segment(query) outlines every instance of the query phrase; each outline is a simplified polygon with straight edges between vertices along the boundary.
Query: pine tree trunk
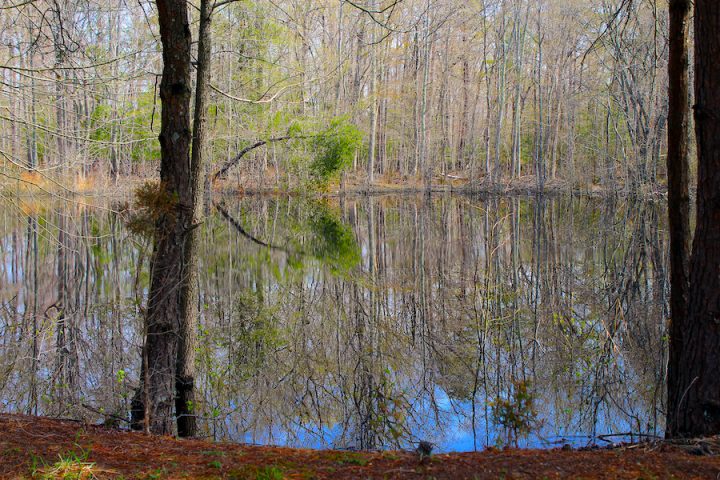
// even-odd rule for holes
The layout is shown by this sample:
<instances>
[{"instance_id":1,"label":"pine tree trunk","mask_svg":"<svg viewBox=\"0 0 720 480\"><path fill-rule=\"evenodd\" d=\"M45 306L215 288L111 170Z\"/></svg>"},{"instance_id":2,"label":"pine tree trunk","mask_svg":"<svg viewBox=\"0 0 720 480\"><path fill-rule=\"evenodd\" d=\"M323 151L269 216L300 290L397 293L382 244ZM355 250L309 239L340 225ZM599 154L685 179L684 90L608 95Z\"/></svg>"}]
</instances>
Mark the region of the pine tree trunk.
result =
<instances>
[{"instance_id":1,"label":"pine tree trunk","mask_svg":"<svg viewBox=\"0 0 720 480\"><path fill-rule=\"evenodd\" d=\"M695 114L698 160L697 222L690 266L690 280L688 314L686 319L678 329L682 329L682 337L673 339L672 349L676 357L673 362L677 364L676 374L671 377L669 410L673 410L672 435L680 437L693 437L720 434L720 377L717 373L720 357L720 191L720 125L717 118L720 111L720 65L717 61L717 53L720 49L720 4L715 0L695 0Z\"/></svg>"},{"instance_id":2,"label":"pine tree trunk","mask_svg":"<svg viewBox=\"0 0 720 480\"><path fill-rule=\"evenodd\" d=\"M196 84L191 163L191 183L193 216L190 231L184 238L185 246L184 250L187 273L184 279L181 309L181 319L177 366L176 387L177 391L176 404L178 435L182 437L192 437L197 435L197 424L195 412L196 404L194 387L195 367L195 350L197 346L198 284L197 248L199 232L198 226L202 220L203 189L200 181L204 176L204 156L206 143L207 97L211 63L212 48L210 30L212 14L209 0L201 0L198 48L197 79Z\"/></svg>"},{"instance_id":3,"label":"pine tree trunk","mask_svg":"<svg viewBox=\"0 0 720 480\"><path fill-rule=\"evenodd\" d=\"M160 141L161 149L161 188L176 201L173 208L156 224L153 257L151 263L151 284L146 315L146 331L145 350L147 357L147 369L143 366L142 378L148 390L136 396L133 408L133 420L135 425L141 424L145 411L149 414L149 430L156 434L173 434L175 427L175 397L176 373L183 307L184 283L187 277L186 240L193 230L194 204L190 156L191 38L186 0L156 0L163 52L163 72L160 90L162 109Z\"/></svg>"},{"instance_id":4,"label":"pine tree trunk","mask_svg":"<svg viewBox=\"0 0 720 480\"><path fill-rule=\"evenodd\" d=\"M669 332L671 340L669 352L668 375L668 416L666 424L666 435L671 438L677 434L677 418L683 393L677 388L682 375L680 362L682 355L683 333L686 327L689 281L690 234L689 165L688 139L689 135L689 117L690 113L688 101L689 86L688 69L688 24L690 12L690 0L670 0L670 57L668 66L669 78L668 147L667 163L668 175L668 201L670 236L670 281L671 287Z\"/></svg>"}]
</instances>

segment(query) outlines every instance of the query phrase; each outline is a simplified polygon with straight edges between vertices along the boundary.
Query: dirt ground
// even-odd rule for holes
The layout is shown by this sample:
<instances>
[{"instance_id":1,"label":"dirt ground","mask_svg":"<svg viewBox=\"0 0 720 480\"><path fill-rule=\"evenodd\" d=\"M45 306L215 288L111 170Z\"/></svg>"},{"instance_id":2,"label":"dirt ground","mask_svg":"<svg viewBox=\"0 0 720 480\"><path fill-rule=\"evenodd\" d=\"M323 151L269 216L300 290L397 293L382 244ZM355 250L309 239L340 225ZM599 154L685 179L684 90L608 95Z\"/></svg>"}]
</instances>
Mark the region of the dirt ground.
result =
<instances>
[{"instance_id":1,"label":"dirt ground","mask_svg":"<svg viewBox=\"0 0 720 480\"><path fill-rule=\"evenodd\" d=\"M70 421L14 415L0 415L0 479L54 478L77 479L234 479L261 480L300 479L552 479L561 478L586 479L720 479L720 456L715 456L714 443L675 446L662 443L626 446L612 449L571 450L567 449L541 450L490 449L483 452L440 454L422 459L413 452L372 452L324 451L238 445L150 436Z\"/></svg>"}]
</instances>

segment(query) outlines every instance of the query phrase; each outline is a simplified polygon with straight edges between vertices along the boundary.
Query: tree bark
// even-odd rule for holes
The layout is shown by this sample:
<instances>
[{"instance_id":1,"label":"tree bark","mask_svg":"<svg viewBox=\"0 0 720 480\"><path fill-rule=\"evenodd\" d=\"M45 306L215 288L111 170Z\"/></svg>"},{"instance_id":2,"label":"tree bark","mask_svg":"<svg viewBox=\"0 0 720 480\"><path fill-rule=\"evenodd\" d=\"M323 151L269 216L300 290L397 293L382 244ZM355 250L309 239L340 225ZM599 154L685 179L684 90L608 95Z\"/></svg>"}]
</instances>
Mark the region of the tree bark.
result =
<instances>
[{"instance_id":1,"label":"tree bark","mask_svg":"<svg viewBox=\"0 0 720 480\"><path fill-rule=\"evenodd\" d=\"M669 81L668 142L667 166L668 178L668 205L670 236L670 282L671 286L669 331L670 341L668 372L668 411L666 426L666 436L671 437L678 435L677 417L680 411L680 403L684 392L677 388L681 377L682 340L685 327L684 322L687 317L689 277L690 237L689 162L688 140L689 136L689 122L688 23L690 12L690 0L670 0L669 61L668 65Z\"/></svg>"},{"instance_id":2,"label":"tree bark","mask_svg":"<svg viewBox=\"0 0 720 480\"><path fill-rule=\"evenodd\" d=\"M378 74L377 29L374 23L371 23L370 28L371 39L370 52L370 77L370 135L368 148L367 181L368 185L372 185L374 180L376 152L377 148L378 124L378 97L377 93L378 87ZM375 3L371 2L370 6L372 10L376 9Z\"/></svg>"},{"instance_id":3,"label":"tree bark","mask_svg":"<svg viewBox=\"0 0 720 480\"><path fill-rule=\"evenodd\" d=\"M716 374L720 362L720 188L720 121L720 65L716 57L720 47L720 36L716 35L720 27L720 4L715 0L695 0L695 115L698 161L697 222L690 265L690 281L688 315L682 323L682 336L673 340L673 348L677 353L678 368L668 389L672 391L671 398L678 399L668 408L673 410L672 435L678 437L696 437L720 433L720 377Z\"/></svg>"},{"instance_id":4,"label":"tree bark","mask_svg":"<svg viewBox=\"0 0 720 480\"><path fill-rule=\"evenodd\" d=\"M431 188L432 176L432 167L429 157L429 142L428 138L429 134L427 126L428 108L428 93L432 51L431 28L431 18L430 20L432 1L427 0L426 9L424 16L423 33L423 73L421 89L420 110L420 130L419 153L419 162L425 189L429 192Z\"/></svg>"},{"instance_id":5,"label":"tree bark","mask_svg":"<svg viewBox=\"0 0 720 480\"><path fill-rule=\"evenodd\" d=\"M204 156L207 140L206 126L207 122L207 101L212 49L210 29L212 16L212 10L209 0L201 0L198 45L198 58L196 74L196 83L191 160L190 170L193 215L189 233L184 238L185 246L184 251L187 274L184 280L181 302L181 318L177 366L176 389L176 407L178 435L183 438L197 436L196 403L194 386L195 372L195 350L197 346L198 290L198 281L197 248L199 231L196 227L202 222L203 189L200 181L204 176Z\"/></svg>"},{"instance_id":6,"label":"tree bark","mask_svg":"<svg viewBox=\"0 0 720 480\"><path fill-rule=\"evenodd\" d=\"M470 67L467 53L463 53L461 61L462 71L462 108L460 113L457 150L456 155L457 160L454 169L460 169L465 167L466 153L468 141L467 137L468 133L469 105L470 69ZM462 38L463 52L467 52L467 35L463 32Z\"/></svg>"},{"instance_id":7,"label":"tree bark","mask_svg":"<svg viewBox=\"0 0 720 480\"><path fill-rule=\"evenodd\" d=\"M162 107L160 142L161 150L161 188L175 200L174 208L160 219L155 228L153 257L151 263L151 284L146 315L146 336L147 372L144 365L142 374L149 391L135 397L133 412L133 424L141 424L146 409L149 415L149 430L155 434L173 434L175 426L174 416L176 373L183 306L183 297L188 276L186 251L188 235L193 232L195 193L192 186L198 179L193 179L190 155L191 39L186 0L156 0L163 53L163 70L160 92ZM144 399L150 403L145 410Z\"/></svg>"}]
</instances>

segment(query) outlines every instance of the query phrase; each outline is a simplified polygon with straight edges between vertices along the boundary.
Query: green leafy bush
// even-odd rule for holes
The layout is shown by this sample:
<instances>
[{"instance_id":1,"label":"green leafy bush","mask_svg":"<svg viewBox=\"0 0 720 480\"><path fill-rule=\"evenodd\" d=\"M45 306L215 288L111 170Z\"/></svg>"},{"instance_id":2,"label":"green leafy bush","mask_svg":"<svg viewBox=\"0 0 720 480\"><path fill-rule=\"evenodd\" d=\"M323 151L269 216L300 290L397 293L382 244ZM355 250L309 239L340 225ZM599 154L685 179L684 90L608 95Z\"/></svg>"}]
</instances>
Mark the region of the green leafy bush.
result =
<instances>
[{"instance_id":1,"label":"green leafy bush","mask_svg":"<svg viewBox=\"0 0 720 480\"><path fill-rule=\"evenodd\" d=\"M356 126L348 122L347 118L340 117L331 121L329 127L318 135L314 140L313 145L316 155L310 166L311 174L318 180L326 182L352 163L355 154L362 144L362 133Z\"/></svg>"}]
</instances>

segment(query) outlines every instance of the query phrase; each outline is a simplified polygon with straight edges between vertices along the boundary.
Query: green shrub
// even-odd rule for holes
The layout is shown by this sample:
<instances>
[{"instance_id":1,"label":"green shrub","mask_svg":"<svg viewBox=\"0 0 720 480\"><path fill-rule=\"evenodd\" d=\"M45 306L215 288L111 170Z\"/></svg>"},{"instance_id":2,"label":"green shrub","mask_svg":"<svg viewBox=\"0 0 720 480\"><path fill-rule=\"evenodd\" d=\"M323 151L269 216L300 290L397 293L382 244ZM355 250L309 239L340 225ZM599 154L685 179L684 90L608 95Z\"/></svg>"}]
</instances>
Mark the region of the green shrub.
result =
<instances>
[{"instance_id":1,"label":"green shrub","mask_svg":"<svg viewBox=\"0 0 720 480\"><path fill-rule=\"evenodd\" d=\"M311 174L319 181L326 182L352 163L355 154L362 144L362 134L356 126L348 122L346 118L341 117L331 121L329 127L314 139L313 145L316 155L310 166Z\"/></svg>"}]
</instances>

